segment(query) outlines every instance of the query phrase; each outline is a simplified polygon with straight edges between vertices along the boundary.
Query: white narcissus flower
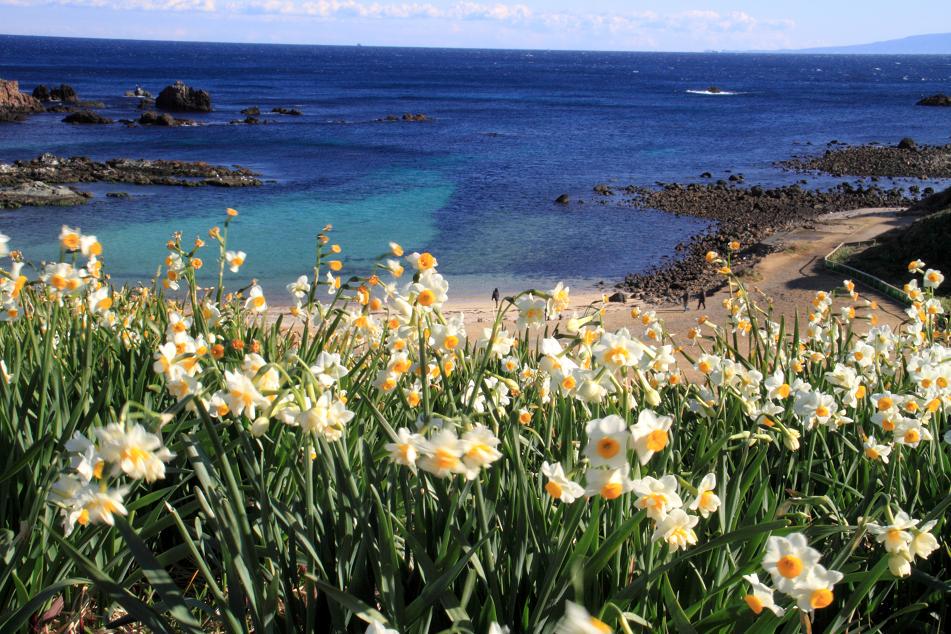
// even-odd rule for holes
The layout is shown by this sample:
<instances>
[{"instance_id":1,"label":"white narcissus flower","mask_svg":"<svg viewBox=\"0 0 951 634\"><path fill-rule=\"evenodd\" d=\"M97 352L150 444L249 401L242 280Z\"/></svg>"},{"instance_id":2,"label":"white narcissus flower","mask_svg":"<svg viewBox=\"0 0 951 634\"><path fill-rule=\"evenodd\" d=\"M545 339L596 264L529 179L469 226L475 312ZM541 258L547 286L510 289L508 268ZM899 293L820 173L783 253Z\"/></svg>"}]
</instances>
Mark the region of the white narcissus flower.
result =
<instances>
[{"instance_id":1,"label":"white narcissus flower","mask_svg":"<svg viewBox=\"0 0 951 634\"><path fill-rule=\"evenodd\" d=\"M406 294L415 298L415 302L418 306L427 311L441 307L448 299L448 291L449 285L445 278L434 270L428 269L419 274L418 281L410 284L406 290Z\"/></svg>"},{"instance_id":2,"label":"white narcissus flower","mask_svg":"<svg viewBox=\"0 0 951 634\"><path fill-rule=\"evenodd\" d=\"M243 373L225 370L225 378L226 390L222 397L229 410L235 417L239 417L243 414L253 421L256 417L257 408L269 406L270 402L260 393L252 380Z\"/></svg>"},{"instance_id":3,"label":"white narcissus flower","mask_svg":"<svg viewBox=\"0 0 951 634\"><path fill-rule=\"evenodd\" d=\"M329 388L336 382L347 374L348 370L341 364L341 355L338 353L332 353L325 351L321 351L314 363L309 369L323 388Z\"/></svg>"},{"instance_id":4,"label":"white narcissus flower","mask_svg":"<svg viewBox=\"0 0 951 634\"><path fill-rule=\"evenodd\" d=\"M834 599L833 586L841 580L843 576L840 572L827 569L817 564L804 573L804 579L797 581L790 594L795 598L798 608L804 612L810 612L827 607L832 604Z\"/></svg>"},{"instance_id":5,"label":"white narcissus flower","mask_svg":"<svg viewBox=\"0 0 951 634\"><path fill-rule=\"evenodd\" d=\"M761 582L756 574L743 575L743 577L751 586L751 592L743 598L753 612L758 615L765 609L769 610L778 617L782 617L785 613L785 609L779 606L775 603L773 589Z\"/></svg>"},{"instance_id":6,"label":"white narcissus flower","mask_svg":"<svg viewBox=\"0 0 951 634\"><path fill-rule=\"evenodd\" d=\"M664 519L670 510L681 507L683 503L677 491L678 485L676 477L672 475L666 475L659 479L647 476L638 480L634 480L631 487L637 496L635 506L646 511L647 516L658 522Z\"/></svg>"},{"instance_id":7,"label":"white narcissus flower","mask_svg":"<svg viewBox=\"0 0 951 634\"><path fill-rule=\"evenodd\" d=\"M426 441L422 435L410 432L407 428L404 427L397 430L397 437L395 442L386 444L385 447L389 453L390 459L395 463L408 467L415 473L417 470L417 460Z\"/></svg>"},{"instance_id":8,"label":"white narcissus flower","mask_svg":"<svg viewBox=\"0 0 951 634\"><path fill-rule=\"evenodd\" d=\"M145 479L148 483L165 477L165 463L175 456L172 452L165 448L160 437L147 431L143 426L137 423L129 429L118 423L112 423L103 428L95 429L99 444L98 452L101 458L112 465L113 475L123 472L132 479Z\"/></svg>"},{"instance_id":9,"label":"white narcissus flower","mask_svg":"<svg viewBox=\"0 0 951 634\"><path fill-rule=\"evenodd\" d=\"M599 364L613 370L637 365L642 359L644 346L633 339L626 328L613 333L605 333L594 348L594 354Z\"/></svg>"},{"instance_id":10,"label":"white narcissus flower","mask_svg":"<svg viewBox=\"0 0 951 634\"><path fill-rule=\"evenodd\" d=\"M944 275L939 270L933 269L928 269L924 275L924 280L923 284L925 288L937 288L944 282Z\"/></svg>"},{"instance_id":11,"label":"white narcissus flower","mask_svg":"<svg viewBox=\"0 0 951 634\"><path fill-rule=\"evenodd\" d=\"M869 436L863 443L865 457L872 461L880 461L886 465L888 462L892 447L889 445L880 444L873 436Z\"/></svg>"},{"instance_id":12,"label":"white narcissus flower","mask_svg":"<svg viewBox=\"0 0 951 634\"><path fill-rule=\"evenodd\" d=\"M610 500L616 499L633 488L634 482L627 476L628 466L617 469L588 469L586 473L586 487L585 492L588 497L599 495L605 499Z\"/></svg>"},{"instance_id":13,"label":"white narcissus flower","mask_svg":"<svg viewBox=\"0 0 951 634\"><path fill-rule=\"evenodd\" d=\"M762 562L763 568L769 572L776 588L787 594L791 594L795 586L819 563L820 553L809 546L806 537L801 533L793 533L786 537L772 536L768 538L766 546L766 553Z\"/></svg>"},{"instance_id":14,"label":"white narcissus flower","mask_svg":"<svg viewBox=\"0 0 951 634\"><path fill-rule=\"evenodd\" d=\"M645 465L655 453L663 450L669 442L669 432L673 419L668 416L658 416L654 411L645 409L640 412L637 424L630 428L638 458L641 465Z\"/></svg>"},{"instance_id":15,"label":"white narcissus flower","mask_svg":"<svg viewBox=\"0 0 951 634\"><path fill-rule=\"evenodd\" d=\"M545 485L545 489L549 496L564 503L571 503L586 493L584 487L566 477L563 469L560 463L550 464L547 462L543 462L541 472L549 480Z\"/></svg>"},{"instance_id":16,"label":"white narcissus flower","mask_svg":"<svg viewBox=\"0 0 951 634\"><path fill-rule=\"evenodd\" d=\"M911 530L919 523L913 519L905 512L900 510L895 515L890 525L879 525L871 522L867 526L869 533L873 535L879 543L883 544L889 553L896 553L902 550L907 550L914 537Z\"/></svg>"},{"instance_id":17,"label":"white narcissus flower","mask_svg":"<svg viewBox=\"0 0 951 634\"><path fill-rule=\"evenodd\" d=\"M586 426L588 441L584 450L585 455L593 466L604 466L616 468L627 464L628 459L627 455L631 438L627 431L625 420L616 415L610 415L604 418L591 420Z\"/></svg>"},{"instance_id":18,"label":"white narcissus flower","mask_svg":"<svg viewBox=\"0 0 951 634\"><path fill-rule=\"evenodd\" d=\"M688 508L694 511L698 511L702 517L707 518L712 513L717 511L721 502L719 497L715 494L716 482L716 476L712 473L708 473L704 477L698 487L697 495L691 502Z\"/></svg>"},{"instance_id":19,"label":"white narcissus flower","mask_svg":"<svg viewBox=\"0 0 951 634\"><path fill-rule=\"evenodd\" d=\"M678 508L673 510L657 523L652 538L652 542L662 539L667 543L671 553L680 550L684 550L697 543L697 536L693 529L699 521L699 517L687 514L683 509Z\"/></svg>"},{"instance_id":20,"label":"white narcissus flower","mask_svg":"<svg viewBox=\"0 0 951 634\"><path fill-rule=\"evenodd\" d=\"M286 286L288 292L298 301L302 300L311 291L311 285L307 276L301 275L293 282Z\"/></svg>"},{"instance_id":21,"label":"white narcissus flower","mask_svg":"<svg viewBox=\"0 0 951 634\"><path fill-rule=\"evenodd\" d=\"M376 621L372 621L365 630L365 634L399 634L399 631L395 629L389 628L382 624Z\"/></svg>"},{"instance_id":22,"label":"white narcissus flower","mask_svg":"<svg viewBox=\"0 0 951 634\"><path fill-rule=\"evenodd\" d=\"M229 268L232 273L237 273L246 260L246 253L242 251L229 251L231 250L225 252L225 260Z\"/></svg>"},{"instance_id":23,"label":"white narcissus flower","mask_svg":"<svg viewBox=\"0 0 951 634\"><path fill-rule=\"evenodd\" d=\"M565 606L565 613L563 617L556 627L555 632L558 634L608 634L613 631L608 625L596 617L592 615L583 607L575 603L568 601Z\"/></svg>"},{"instance_id":24,"label":"white narcissus flower","mask_svg":"<svg viewBox=\"0 0 951 634\"><path fill-rule=\"evenodd\" d=\"M546 319L546 313L548 306L548 300L537 297L531 294L527 294L516 299L515 304L519 312L517 320L517 329L520 331L526 328L537 328L543 325Z\"/></svg>"},{"instance_id":25,"label":"white narcissus flower","mask_svg":"<svg viewBox=\"0 0 951 634\"><path fill-rule=\"evenodd\" d=\"M497 448L500 441L493 432L483 425L477 424L474 428L464 433L461 439L464 453L463 462L469 469L471 473L477 473L480 468L486 467L503 456Z\"/></svg>"},{"instance_id":26,"label":"white narcissus flower","mask_svg":"<svg viewBox=\"0 0 951 634\"><path fill-rule=\"evenodd\" d=\"M245 303L245 308L249 309L257 313L262 313L266 311L268 307L263 291L260 285L255 285L251 287L248 297Z\"/></svg>"},{"instance_id":27,"label":"white narcissus flower","mask_svg":"<svg viewBox=\"0 0 951 634\"><path fill-rule=\"evenodd\" d=\"M443 429L421 445L422 455L417 462L421 469L441 478L454 474L462 474L469 479L470 470L462 460L465 450L464 444L452 430Z\"/></svg>"}]
</instances>

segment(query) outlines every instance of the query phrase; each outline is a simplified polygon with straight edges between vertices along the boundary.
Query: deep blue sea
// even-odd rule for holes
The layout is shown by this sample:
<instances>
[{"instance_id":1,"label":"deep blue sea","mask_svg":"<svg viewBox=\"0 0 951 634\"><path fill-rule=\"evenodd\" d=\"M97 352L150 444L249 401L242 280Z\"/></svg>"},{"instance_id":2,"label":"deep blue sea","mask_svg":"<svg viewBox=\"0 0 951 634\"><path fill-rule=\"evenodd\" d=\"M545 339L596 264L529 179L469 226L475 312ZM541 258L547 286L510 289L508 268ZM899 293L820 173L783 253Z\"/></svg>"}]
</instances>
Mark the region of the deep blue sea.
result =
<instances>
[{"instance_id":1,"label":"deep blue sea","mask_svg":"<svg viewBox=\"0 0 951 634\"><path fill-rule=\"evenodd\" d=\"M115 119L137 117L136 100L121 96L138 83L155 94L175 79L211 91L214 113L188 116L208 125L178 128L66 125L57 114L35 115L27 123L0 125L0 162L31 158L43 152L106 159L118 157L182 159L245 165L263 174L265 186L245 189L142 187L103 184L88 187L97 197L84 207L0 211L0 230L33 259L52 257L60 224L78 226L103 241L108 269L120 280L148 279L163 258L165 240L177 229L189 238L220 222L228 205L241 211L230 240L250 255L240 277L256 277L272 291L309 269L316 232L331 222L352 271L365 270L391 239L411 250L432 250L457 294L482 294L496 285L510 291L565 279L576 285L615 281L674 255L674 245L706 226L699 220L592 203L595 183L648 184L658 181L697 181L705 170L725 179L728 170L744 173L749 184L777 185L799 178L773 166L790 155L821 151L829 140L894 143L906 135L928 144L951 139L951 110L914 106L922 95L951 90L951 56L853 56L631 53L429 49L143 42L0 36L0 77L18 80L26 92L38 84L73 84L82 99L105 102L103 114ZM243 107L251 106L300 108L303 117L265 116L273 125L229 125ZM424 112L432 121L420 123L379 123L378 118L406 112ZM130 191L130 200L105 198L105 191ZM714 84L734 95L697 94ZM561 192L572 196L568 207L552 203Z\"/></svg>"}]
</instances>

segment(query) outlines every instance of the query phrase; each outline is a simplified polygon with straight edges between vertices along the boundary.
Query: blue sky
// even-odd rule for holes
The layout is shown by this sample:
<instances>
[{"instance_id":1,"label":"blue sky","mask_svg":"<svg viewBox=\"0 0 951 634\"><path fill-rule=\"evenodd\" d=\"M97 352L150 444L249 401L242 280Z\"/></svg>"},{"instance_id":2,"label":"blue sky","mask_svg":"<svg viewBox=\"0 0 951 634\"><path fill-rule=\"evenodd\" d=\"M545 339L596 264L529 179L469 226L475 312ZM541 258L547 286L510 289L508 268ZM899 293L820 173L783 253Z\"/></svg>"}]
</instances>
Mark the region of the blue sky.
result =
<instances>
[{"instance_id":1,"label":"blue sky","mask_svg":"<svg viewBox=\"0 0 951 634\"><path fill-rule=\"evenodd\" d=\"M951 2L944 0L894 2L882 0L719 1L653 0L371 0L0 0L0 33L19 34L213 41L513 48L694 51L712 49L773 49L861 43L951 29Z\"/></svg>"}]
</instances>

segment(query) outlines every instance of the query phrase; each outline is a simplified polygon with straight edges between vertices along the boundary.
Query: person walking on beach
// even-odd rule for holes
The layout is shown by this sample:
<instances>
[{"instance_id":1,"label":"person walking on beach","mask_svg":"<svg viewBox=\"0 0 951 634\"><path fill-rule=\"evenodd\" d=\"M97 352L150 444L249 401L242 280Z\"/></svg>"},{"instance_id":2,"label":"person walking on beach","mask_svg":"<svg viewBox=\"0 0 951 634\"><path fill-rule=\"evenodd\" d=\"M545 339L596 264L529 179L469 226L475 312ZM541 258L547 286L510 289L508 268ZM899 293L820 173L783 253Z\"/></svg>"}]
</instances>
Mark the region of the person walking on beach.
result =
<instances>
[{"instance_id":1,"label":"person walking on beach","mask_svg":"<svg viewBox=\"0 0 951 634\"><path fill-rule=\"evenodd\" d=\"M704 309L706 308L705 302L706 296L706 290L701 288L697 295L698 302L697 306L697 310Z\"/></svg>"},{"instance_id":2,"label":"person walking on beach","mask_svg":"<svg viewBox=\"0 0 951 634\"><path fill-rule=\"evenodd\" d=\"M495 305L497 311L499 302L500 296L499 289L495 288L492 293L491 298Z\"/></svg>"},{"instance_id":3,"label":"person walking on beach","mask_svg":"<svg viewBox=\"0 0 951 634\"><path fill-rule=\"evenodd\" d=\"M683 312L687 312L688 310L689 294L687 290L684 290L682 297L683 311Z\"/></svg>"}]
</instances>

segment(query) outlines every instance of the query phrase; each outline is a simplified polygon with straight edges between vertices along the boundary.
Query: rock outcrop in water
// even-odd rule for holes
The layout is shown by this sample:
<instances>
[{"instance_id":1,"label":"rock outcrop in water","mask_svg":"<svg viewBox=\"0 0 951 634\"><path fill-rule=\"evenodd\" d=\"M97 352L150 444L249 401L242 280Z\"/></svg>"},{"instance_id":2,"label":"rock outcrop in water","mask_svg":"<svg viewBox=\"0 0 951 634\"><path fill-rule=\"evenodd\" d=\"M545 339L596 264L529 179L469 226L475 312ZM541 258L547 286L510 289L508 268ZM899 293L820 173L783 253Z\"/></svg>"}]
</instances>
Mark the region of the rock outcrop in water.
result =
<instances>
[{"instance_id":1,"label":"rock outcrop in water","mask_svg":"<svg viewBox=\"0 0 951 634\"><path fill-rule=\"evenodd\" d=\"M6 80L0 79L0 121L18 121L30 114L43 111L43 107L40 101L29 95L20 91L18 82L14 80Z\"/></svg>"},{"instance_id":2,"label":"rock outcrop in water","mask_svg":"<svg viewBox=\"0 0 951 634\"><path fill-rule=\"evenodd\" d=\"M951 178L951 145L935 146L916 145L908 138L898 145L892 147L874 144L855 146L841 146L827 150L822 156L798 157L780 164L785 168L800 171L820 171L836 176L848 175L857 176L932 178Z\"/></svg>"},{"instance_id":3,"label":"rock outcrop in water","mask_svg":"<svg viewBox=\"0 0 951 634\"><path fill-rule=\"evenodd\" d=\"M272 113L291 116L301 116L302 112L296 108L276 107L271 110Z\"/></svg>"},{"instance_id":4,"label":"rock outcrop in water","mask_svg":"<svg viewBox=\"0 0 951 634\"><path fill-rule=\"evenodd\" d=\"M0 187L0 208L16 208L24 206L71 206L85 203L92 195L64 185L52 185L39 181L28 181L9 187Z\"/></svg>"},{"instance_id":5,"label":"rock outcrop in water","mask_svg":"<svg viewBox=\"0 0 951 634\"><path fill-rule=\"evenodd\" d=\"M67 115L63 120L63 122L73 124L109 124L113 123L112 119L103 116L91 110L82 110Z\"/></svg>"},{"instance_id":6,"label":"rock outcrop in water","mask_svg":"<svg viewBox=\"0 0 951 634\"><path fill-rule=\"evenodd\" d=\"M939 93L939 94L932 95L919 100L916 105L925 106L951 107L951 96Z\"/></svg>"},{"instance_id":7,"label":"rock outcrop in water","mask_svg":"<svg viewBox=\"0 0 951 634\"><path fill-rule=\"evenodd\" d=\"M207 91L191 88L180 81L163 89L155 101L155 106L160 109L173 112L212 112L211 96Z\"/></svg>"},{"instance_id":8,"label":"rock outcrop in water","mask_svg":"<svg viewBox=\"0 0 951 634\"><path fill-rule=\"evenodd\" d=\"M53 184L101 182L192 187L205 186L234 187L259 186L261 182L251 170L238 166L232 168L204 163L167 160L117 159L101 162L84 157L59 158L51 154L44 154L30 161L17 161L12 164L0 163L0 190L4 195L8 206L12 206L11 200L17 202L17 206L32 204L80 204L92 195L72 188L72 196L62 188L49 189Z\"/></svg>"},{"instance_id":9,"label":"rock outcrop in water","mask_svg":"<svg viewBox=\"0 0 951 634\"><path fill-rule=\"evenodd\" d=\"M174 117L168 113L159 113L152 111L147 111L142 114L138 120L139 125L146 126L174 127L181 126L190 126L199 125L196 121L185 119L179 119Z\"/></svg>"},{"instance_id":10,"label":"rock outcrop in water","mask_svg":"<svg viewBox=\"0 0 951 634\"><path fill-rule=\"evenodd\" d=\"M702 289L712 289L722 284L722 280L705 261L704 256L710 249L724 254L730 241L739 241L745 248L733 258L737 270L752 265L772 249L760 242L774 232L807 225L825 213L869 207L903 207L913 203L899 188L887 190L876 187L858 187L846 184L824 191L807 190L795 185L770 189L759 187L737 187L724 184L693 184L685 185L673 183L654 188L631 186L613 192L624 197L624 203L639 209L658 209L680 215L687 215L715 221L716 225L711 231L695 236L677 247L680 258L641 274L628 275L619 287L647 301L655 302L676 300L684 290L694 293Z\"/></svg>"}]
</instances>

